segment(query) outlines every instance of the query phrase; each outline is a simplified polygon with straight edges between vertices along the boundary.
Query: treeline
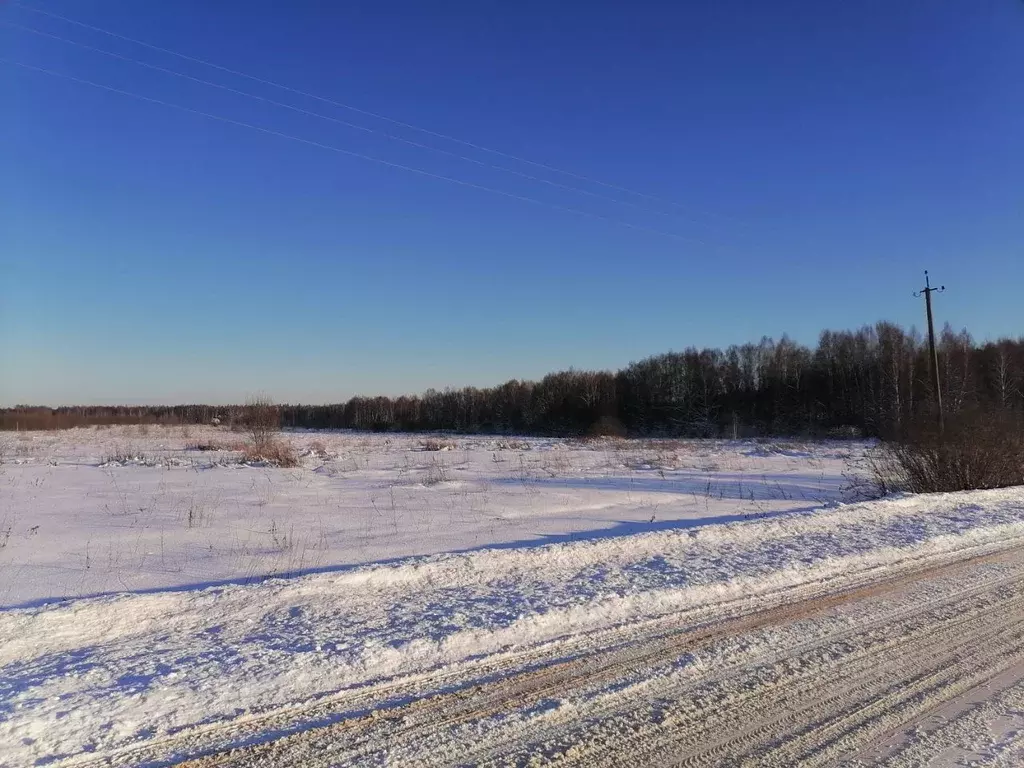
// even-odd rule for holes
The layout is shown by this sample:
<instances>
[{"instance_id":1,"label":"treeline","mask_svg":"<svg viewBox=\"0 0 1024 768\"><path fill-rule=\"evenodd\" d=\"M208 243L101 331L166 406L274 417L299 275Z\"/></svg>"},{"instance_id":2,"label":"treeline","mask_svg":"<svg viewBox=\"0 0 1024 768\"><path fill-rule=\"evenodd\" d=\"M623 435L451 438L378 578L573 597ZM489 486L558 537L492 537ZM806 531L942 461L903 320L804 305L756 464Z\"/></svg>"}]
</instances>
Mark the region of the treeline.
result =
<instances>
[{"instance_id":1,"label":"treeline","mask_svg":"<svg viewBox=\"0 0 1024 768\"><path fill-rule=\"evenodd\" d=\"M633 363L618 372L562 371L532 382L514 380L492 388L429 390L421 396L356 397L339 404L278 406L284 427L335 428L381 431L446 431L553 435L620 434L681 436L828 435L883 435L931 412L932 402L927 345L920 334L887 322L856 331L824 331L813 349L784 338L720 349L690 349L658 355ZM1024 338L977 344L966 331L955 332L947 326L938 338L939 372L946 410L950 415L973 409L1024 417ZM0 410L0 426L5 429L51 429L93 424L243 422L246 406L185 405L152 407L113 407L19 408Z\"/></svg>"},{"instance_id":2,"label":"treeline","mask_svg":"<svg viewBox=\"0 0 1024 768\"><path fill-rule=\"evenodd\" d=\"M230 407L199 405L155 406L66 406L55 408L20 405L12 408L0 409L0 430L48 430L67 429L81 426L155 424L171 425L212 423L220 414L241 412L244 407L234 406Z\"/></svg>"}]
</instances>

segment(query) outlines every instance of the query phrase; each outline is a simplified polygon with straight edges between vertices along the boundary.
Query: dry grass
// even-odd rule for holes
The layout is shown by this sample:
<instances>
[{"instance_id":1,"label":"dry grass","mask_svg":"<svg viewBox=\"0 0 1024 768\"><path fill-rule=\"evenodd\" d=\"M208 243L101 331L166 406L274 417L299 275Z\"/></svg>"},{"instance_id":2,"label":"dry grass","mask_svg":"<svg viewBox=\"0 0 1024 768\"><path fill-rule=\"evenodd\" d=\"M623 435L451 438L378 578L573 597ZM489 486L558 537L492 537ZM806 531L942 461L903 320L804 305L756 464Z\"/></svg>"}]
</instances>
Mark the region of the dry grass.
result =
<instances>
[{"instance_id":1,"label":"dry grass","mask_svg":"<svg viewBox=\"0 0 1024 768\"><path fill-rule=\"evenodd\" d=\"M423 485L428 486L433 486L445 482L449 479L447 468L443 461L439 461L435 458L428 467L425 475L422 480Z\"/></svg>"},{"instance_id":2,"label":"dry grass","mask_svg":"<svg viewBox=\"0 0 1024 768\"><path fill-rule=\"evenodd\" d=\"M599 449L621 450L626 449L635 444L635 441L623 437L609 436L596 436L584 435L564 439L564 444L570 447L586 449Z\"/></svg>"},{"instance_id":3,"label":"dry grass","mask_svg":"<svg viewBox=\"0 0 1024 768\"><path fill-rule=\"evenodd\" d=\"M298 466L298 459L291 444L276 440L267 440L259 445L248 443L242 447L242 461L249 463L267 463L286 468Z\"/></svg>"},{"instance_id":4,"label":"dry grass","mask_svg":"<svg viewBox=\"0 0 1024 768\"><path fill-rule=\"evenodd\" d=\"M688 439L670 438L641 438L624 442L624 445L648 451L663 452L669 451L691 453L695 452L701 444L700 442Z\"/></svg>"},{"instance_id":5,"label":"dry grass","mask_svg":"<svg viewBox=\"0 0 1024 768\"><path fill-rule=\"evenodd\" d=\"M665 454L639 454L623 457L622 464L625 468L636 471L674 469L674 463Z\"/></svg>"},{"instance_id":6,"label":"dry grass","mask_svg":"<svg viewBox=\"0 0 1024 768\"><path fill-rule=\"evenodd\" d=\"M108 454L102 458L101 464L147 463L150 459L134 445L130 444L124 444L116 447Z\"/></svg>"},{"instance_id":7,"label":"dry grass","mask_svg":"<svg viewBox=\"0 0 1024 768\"><path fill-rule=\"evenodd\" d=\"M431 438L420 441L421 450L433 452L454 450L457 446L453 441L434 438Z\"/></svg>"},{"instance_id":8,"label":"dry grass","mask_svg":"<svg viewBox=\"0 0 1024 768\"><path fill-rule=\"evenodd\" d=\"M539 462L539 468L548 475L553 478L569 475L573 471L573 466L570 453L563 450L553 450L542 453Z\"/></svg>"},{"instance_id":9,"label":"dry grass","mask_svg":"<svg viewBox=\"0 0 1024 768\"><path fill-rule=\"evenodd\" d=\"M194 441L185 444L184 449L187 451L210 452L230 451L241 452L246 450L246 443L240 440L236 440L228 442L213 440L207 440L203 441Z\"/></svg>"},{"instance_id":10,"label":"dry grass","mask_svg":"<svg viewBox=\"0 0 1024 768\"><path fill-rule=\"evenodd\" d=\"M531 445L527 440L503 439L498 441L495 447L498 450L531 450Z\"/></svg>"}]
</instances>

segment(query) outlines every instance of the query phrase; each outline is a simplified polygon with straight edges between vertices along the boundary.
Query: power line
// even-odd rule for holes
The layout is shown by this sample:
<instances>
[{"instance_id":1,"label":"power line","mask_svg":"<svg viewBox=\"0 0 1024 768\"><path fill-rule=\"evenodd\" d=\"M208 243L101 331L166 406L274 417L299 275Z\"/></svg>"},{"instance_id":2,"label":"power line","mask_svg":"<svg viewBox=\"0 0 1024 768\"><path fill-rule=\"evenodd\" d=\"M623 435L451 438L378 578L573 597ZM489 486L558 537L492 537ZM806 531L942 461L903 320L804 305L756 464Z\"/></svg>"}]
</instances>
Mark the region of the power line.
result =
<instances>
[{"instance_id":1,"label":"power line","mask_svg":"<svg viewBox=\"0 0 1024 768\"><path fill-rule=\"evenodd\" d=\"M18 61L0 58L0 62L13 65L110 92L175 109L226 123L243 127L256 131L369 161L422 176L432 178L549 208L587 217L606 221L639 231L660 235L682 241L706 245L703 241L674 233L633 224L620 219L571 207L560 205L447 176L350 150L295 136L230 118L151 97Z\"/></svg>"},{"instance_id":2,"label":"power line","mask_svg":"<svg viewBox=\"0 0 1024 768\"><path fill-rule=\"evenodd\" d=\"M12 5L138 45L253 81L397 125L407 129L416 131L478 150L614 190L661 203L707 217L720 219L742 226L743 222L733 217L695 208L661 197L641 192L616 184L604 181L563 169L542 162L531 160L410 123L250 74L156 45L52 12L31 6L17 0L12 0Z\"/></svg>"},{"instance_id":3,"label":"power line","mask_svg":"<svg viewBox=\"0 0 1024 768\"><path fill-rule=\"evenodd\" d=\"M503 166L492 164L451 151L418 142L380 130L278 101L256 94L192 76L181 72L73 40L25 25L0 19L0 24L48 38L163 73L289 110L305 115L328 121L368 133L384 136L388 139L471 163L481 167L508 173L524 179L540 183L663 216L694 222L693 217L684 217L574 186L552 181Z\"/></svg>"}]
</instances>

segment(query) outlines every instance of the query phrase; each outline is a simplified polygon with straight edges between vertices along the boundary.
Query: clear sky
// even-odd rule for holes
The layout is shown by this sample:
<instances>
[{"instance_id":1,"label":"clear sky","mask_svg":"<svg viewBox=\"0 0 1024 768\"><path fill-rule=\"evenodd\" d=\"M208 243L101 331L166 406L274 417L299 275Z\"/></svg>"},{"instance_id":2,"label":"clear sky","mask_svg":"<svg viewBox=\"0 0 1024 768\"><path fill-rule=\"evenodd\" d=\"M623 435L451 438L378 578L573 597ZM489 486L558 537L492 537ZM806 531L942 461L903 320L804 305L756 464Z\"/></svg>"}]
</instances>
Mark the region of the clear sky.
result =
<instances>
[{"instance_id":1,"label":"clear sky","mask_svg":"<svg viewBox=\"0 0 1024 768\"><path fill-rule=\"evenodd\" d=\"M259 390L281 401L332 402L357 393L395 393L533 377L562 368L615 368L650 354L693 345L723 346L785 333L812 344L822 328L848 328L882 319L920 326L924 308L912 296L926 268L950 290L937 300L937 317L984 339L1024 333L1024 6L1019 0L783 0L779 2L411 2L0 0L0 403L239 401ZM145 47L66 18L324 98L320 100ZM18 66L13 61L226 118L227 122ZM478 145L473 147L344 108L343 104ZM358 153L478 186L466 186L329 149ZM158 67L261 97L216 88L151 67ZM518 158L573 172L572 177Z\"/></svg>"}]
</instances>

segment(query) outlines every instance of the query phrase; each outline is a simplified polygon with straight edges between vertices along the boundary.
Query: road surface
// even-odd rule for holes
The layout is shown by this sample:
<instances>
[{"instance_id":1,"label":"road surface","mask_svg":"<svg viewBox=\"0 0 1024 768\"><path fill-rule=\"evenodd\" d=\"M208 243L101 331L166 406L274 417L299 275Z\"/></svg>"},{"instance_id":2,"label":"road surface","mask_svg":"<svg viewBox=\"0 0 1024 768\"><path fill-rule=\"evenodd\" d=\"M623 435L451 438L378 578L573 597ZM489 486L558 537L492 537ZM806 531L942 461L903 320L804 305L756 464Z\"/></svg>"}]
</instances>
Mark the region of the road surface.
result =
<instances>
[{"instance_id":1,"label":"road surface","mask_svg":"<svg viewBox=\"0 0 1024 768\"><path fill-rule=\"evenodd\" d=\"M778 594L770 607L737 605L702 616L675 617L566 639L540 648L517 649L461 667L340 692L327 697L199 728L96 762L103 765L183 765L193 768L240 766L492 765L635 766L953 765L967 759L981 765L1016 765L1024 760L1024 554L1013 549L951 562L869 573L854 584L814 584Z\"/></svg>"}]
</instances>

